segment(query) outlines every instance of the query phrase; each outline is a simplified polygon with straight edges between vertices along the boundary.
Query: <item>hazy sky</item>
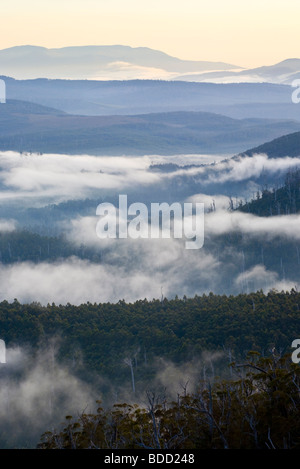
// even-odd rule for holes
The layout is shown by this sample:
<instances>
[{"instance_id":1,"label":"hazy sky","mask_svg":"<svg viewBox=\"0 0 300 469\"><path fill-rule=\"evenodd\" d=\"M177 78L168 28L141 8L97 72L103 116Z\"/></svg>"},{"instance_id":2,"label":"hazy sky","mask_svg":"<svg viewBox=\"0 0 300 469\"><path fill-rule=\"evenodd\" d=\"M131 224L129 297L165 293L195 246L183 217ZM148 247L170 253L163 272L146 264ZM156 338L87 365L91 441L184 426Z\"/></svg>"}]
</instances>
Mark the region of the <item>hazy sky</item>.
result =
<instances>
[{"instance_id":1,"label":"hazy sky","mask_svg":"<svg viewBox=\"0 0 300 469\"><path fill-rule=\"evenodd\" d=\"M122 44L134 47L143 46L161 50L171 55L186 59L223 61L247 67L271 64L288 58L299 57L299 30L300 4L299 0L187 0L65 0L1 0L1 49L17 45L29 44L50 47L60 47L72 45L101 45Z\"/></svg>"}]
</instances>

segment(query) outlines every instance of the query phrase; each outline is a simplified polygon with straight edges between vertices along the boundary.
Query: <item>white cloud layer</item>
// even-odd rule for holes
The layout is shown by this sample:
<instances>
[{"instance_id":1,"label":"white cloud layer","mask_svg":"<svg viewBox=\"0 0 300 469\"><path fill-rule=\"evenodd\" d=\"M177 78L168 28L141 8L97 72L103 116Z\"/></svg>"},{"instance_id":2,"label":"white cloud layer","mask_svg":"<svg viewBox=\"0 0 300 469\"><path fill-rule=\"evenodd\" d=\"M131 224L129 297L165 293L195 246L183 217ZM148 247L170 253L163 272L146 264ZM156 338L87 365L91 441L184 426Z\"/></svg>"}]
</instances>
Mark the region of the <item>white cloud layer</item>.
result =
<instances>
[{"instance_id":1,"label":"white cloud layer","mask_svg":"<svg viewBox=\"0 0 300 469\"><path fill-rule=\"evenodd\" d=\"M299 287L293 281L285 280L280 280L277 272L267 270L264 265L255 265L250 269L238 275L235 280L235 284L244 291L248 293L252 291L257 291L261 289L266 292L267 292L273 289L279 291L289 291L296 286Z\"/></svg>"},{"instance_id":2,"label":"white cloud layer","mask_svg":"<svg viewBox=\"0 0 300 469\"><path fill-rule=\"evenodd\" d=\"M144 240L117 239L113 240L102 240L90 238L90 242L97 243L102 250L102 264L97 264L74 257L53 263L42 262L37 264L26 262L0 266L1 299L12 301L16 298L21 302L28 302L37 301L43 304L51 303L62 304L70 303L79 304L87 302L116 302L121 298L129 302L146 298L151 299L160 297L163 291L164 296L170 297L196 294L200 290L208 292L212 287L212 282L216 288L220 278L218 271L219 262L213 256L201 250L197 251L197 258L189 251L185 250L181 240L168 239ZM84 220L81 233L86 229L86 236L85 240L89 241L89 224L93 220ZM76 231L78 238L78 244L82 241L77 224Z\"/></svg>"},{"instance_id":3,"label":"white cloud layer","mask_svg":"<svg viewBox=\"0 0 300 469\"><path fill-rule=\"evenodd\" d=\"M151 163L155 162L155 157L108 157L53 155L21 155L12 152L0 153L0 180L2 201L10 199L25 203L27 197L29 206L50 200L56 202L85 198L92 194L113 195L130 192L138 199L140 189L146 186L151 190L174 182L176 192L178 177L185 176L199 180L201 184L198 194L191 195L185 200L191 202L204 202L207 208L215 204L216 211L205 214L205 231L204 248L192 253L185 249L183 239L100 240L96 234L97 216L92 216L75 218L62 225L69 240L77 245L90 247L101 253L101 263L97 264L74 257L52 263L43 262L36 264L25 262L9 265L0 265L0 298L11 301L15 298L22 302L38 301L43 304L54 303L114 302L123 299L130 301L145 297L149 299L161 297L161 291L167 297L199 294L222 289L222 279L232 276L232 284L238 289L246 283L261 286L280 285L280 278L262 268L247 273L240 272L234 264L238 258L237 253L220 262L218 253L210 254L205 249L205 241L212 236L239 232L246 236L272 241L277 235L297 242L300 238L300 216L296 215L269 217L258 217L243 212L228 212L229 198L219 193L208 195L204 193L205 185L248 180L265 172L272 174L285 171L300 164L300 159L292 158L269 159L264 155L221 161L213 165L184 168L168 173L162 173L149 170ZM0 232L12 230L16 227L16 221L10 220L0 220Z\"/></svg>"},{"instance_id":4,"label":"white cloud layer","mask_svg":"<svg viewBox=\"0 0 300 469\"><path fill-rule=\"evenodd\" d=\"M181 177L190 177L197 181L203 189L212 184L221 184L246 181L252 178L257 178L263 174L282 174L289 169L300 166L300 158L288 158L268 159L267 155L257 155L220 161L220 157L211 156L211 161L217 159L216 164L203 164L203 155L198 155L198 164L203 166L187 167L171 172L158 172L150 170L151 163L166 162L164 158L146 155L139 157L99 157L87 155L68 155L46 154L42 155L28 154L20 154L13 152L1 152L0 157L0 181L1 187L0 198L3 202L11 200L33 203L37 201L44 203L51 201L55 203L72 199L77 199L100 195L109 195L124 192L138 191L138 187L164 187ZM190 162L189 154L184 161L183 155L178 155L178 163ZM174 155L169 161L177 162ZM191 160L196 163L194 154Z\"/></svg>"},{"instance_id":5,"label":"white cloud layer","mask_svg":"<svg viewBox=\"0 0 300 469\"><path fill-rule=\"evenodd\" d=\"M0 219L0 232L10 232L15 230L17 225L17 223L15 220L5 219Z\"/></svg>"},{"instance_id":6,"label":"white cloud layer","mask_svg":"<svg viewBox=\"0 0 300 469\"><path fill-rule=\"evenodd\" d=\"M205 234L220 235L233 232L239 233L255 237L264 237L264 239L271 239L278 236L284 236L290 239L300 240L300 214L271 217L261 217L251 214L236 211L232 212L224 210L220 210L205 215Z\"/></svg>"}]
</instances>

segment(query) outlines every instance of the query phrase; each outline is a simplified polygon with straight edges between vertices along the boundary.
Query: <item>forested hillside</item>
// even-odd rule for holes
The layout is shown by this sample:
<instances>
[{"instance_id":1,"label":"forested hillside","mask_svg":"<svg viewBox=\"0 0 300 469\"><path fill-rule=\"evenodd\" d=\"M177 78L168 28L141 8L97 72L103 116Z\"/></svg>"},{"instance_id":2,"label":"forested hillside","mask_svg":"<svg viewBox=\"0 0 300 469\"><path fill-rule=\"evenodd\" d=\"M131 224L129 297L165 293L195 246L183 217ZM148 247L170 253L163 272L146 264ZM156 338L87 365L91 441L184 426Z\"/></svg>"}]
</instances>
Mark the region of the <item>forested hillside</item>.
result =
<instances>
[{"instance_id":1,"label":"forested hillside","mask_svg":"<svg viewBox=\"0 0 300 469\"><path fill-rule=\"evenodd\" d=\"M300 210L300 169L288 171L283 185L279 187L265 188L261 191L258 191L256 197L250 201L244 204L242 204L237 208L241 211L251 213L260 216L289 215L298 213Z\"/></svg>"},{"instance_id":2,"label":"forested hillside","mask_svg":"<svg viewBox=\"0 0 300 469\"><path fill-rule=\"evenodd\" d=\"M295 132L290 134L282 136L251 149L243 153L243 155L251 155L262 153L266 153L271 158L277 158L289 156L291 157L295 157L300 155L300 132Z\"/></svg>"},{"instance_id":3,"label":"forested hillside","mask_svg":"<svg viewBox=\"0 0 300 469\"><path fill-rule=\"evenodd\" d=\"M8 99L6 105L0 108L0 151L9 151L69 154L111 155L136 155L151 154L170 155L188 153L226 153L239 151L240 148L245 148L256 145L267 139L270 139L300 130L300 125L297 120L285 119L237 119L210 112L194 112L188 111L141 114L95 116L73 115L35 103Z\"/></svg>"},{"instance_id":4,"label":"forested hillside","mask_svg":"<svg viewBox=\"0 0 300 469\"><path fill-rule=\"evenodd\" d=\"M9 346L30 344L35 347L43 340L55 335L63 338L60 352L64 358L73 359L77 352L81 352L86 367L110 378L117 383L122 383L130 377L127 368L123 363L126 357L130 357L137 362L136 373L137 380L143 380L147 375L151 377L151 366L159 358L180 363L200 357L203 351L221 352L227 355L242 357L251 349L266 354L274 347L281 352L290 348L292 340L297 337L299 321L300 293L293 290L289 292L271 292L266 295L260 292L235 296L222 296L211 293L200 297L169 300L167 299L149 301L141 300L131 304L120 301L116 304L83 304L79 306L54 304L43 307L38 304L20 304L16 299L12 304L4 300L0 305L0 324L1 336Z\"/></svg>"}]
</instances>

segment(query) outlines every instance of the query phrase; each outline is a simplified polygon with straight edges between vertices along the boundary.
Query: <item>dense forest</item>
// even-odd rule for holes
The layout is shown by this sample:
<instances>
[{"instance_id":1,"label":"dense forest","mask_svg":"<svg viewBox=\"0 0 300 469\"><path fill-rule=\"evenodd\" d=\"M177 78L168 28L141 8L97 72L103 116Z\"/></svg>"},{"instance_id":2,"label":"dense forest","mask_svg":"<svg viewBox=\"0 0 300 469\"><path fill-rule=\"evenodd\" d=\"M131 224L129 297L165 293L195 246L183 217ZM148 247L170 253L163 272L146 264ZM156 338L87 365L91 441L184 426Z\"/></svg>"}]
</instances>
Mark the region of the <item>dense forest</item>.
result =
<instances>
[{"instance_id":1,"label":"dense forest","mask_svg":"<svg viewBox=\"0 0 300 469\"><path fill-rule=\"evenodd\" d=\"M261 192L258 191L255 198L244 204L242 202L238 208L241 211L251 213L260 216L265 216L286 215L298 213L300 210L300 169L295 169L287 172L284 182L281 186L271 189L263 188Z\"/></svg>"},{"instance_id":2,"label":"dense forest","mask_svg":"<svg viewBox=\"0 0 300 469\"><path fill-rule=\"evenodd\" d=\"M12 304L4 300L0 305L0 324L1 336L6 342L8 346L29 344L33 347L38 347L41 341L56 335L62 338L59 355L74 362L79 351L86 368L107 376L117 384L130 382L130 374L123 360L129 358L134 365L137 385L145 379L151 379L156 368L158 359L170 360L176 363L183 363L199 358L204 351L220 352L224 355L226 367L230 361L228 357L243 357L248 351L252 350L268 355L274 347L280 353L289 350L293 339L297 338L299 319L300 293L294 290L290 292L278 292L272 291L267 294L260 292L230 296L210 294L191 298L173 299L139 300L132 304L121 301L115 304L109 303L104 304L58 305L20 304L16 299Z\"/></svg>"},{"instance_id":3,"label":"dense forest","mask_svg":"<svg viewBox=\"0 0 300 469\"><path fill-rule=\"evenodd\" d=\"M33 379L38 379L42 390L32 403L44 417L37 423L37 416L20 415L7 403L9 414L27 432L16 441L10 420L0 425L0 439L2 447L31 446L43 433L40 448L68 447L131 448L262 448L266 447L287 448L299 448L299 364L292 363L293 341L299 337L299 315L300 293L294 289L289 292L270 291L267 295L262 292L232 296L210 294L188 298L141 300L131 303L122 302L101 304L61 305L20 304L16 298L14 302L1 301L0 306L0 324L1 336L6 342L10 366L1 366L0 384L4 390L20 393L26 404ZM74 410L68 410L79 381L84 390L93 387L93 394L100 402L98 411L85 411L82 403ZM72 383L72 394L68 389L63 390L62 382ZM13 364L18 350L20 365ZM4 402L10 398L2 391ZM67 415L67 424L60 427ZM25 364L21 366L23 353ZM44 366L36 365L42 360Z\"/></svg>"}]
</instances>

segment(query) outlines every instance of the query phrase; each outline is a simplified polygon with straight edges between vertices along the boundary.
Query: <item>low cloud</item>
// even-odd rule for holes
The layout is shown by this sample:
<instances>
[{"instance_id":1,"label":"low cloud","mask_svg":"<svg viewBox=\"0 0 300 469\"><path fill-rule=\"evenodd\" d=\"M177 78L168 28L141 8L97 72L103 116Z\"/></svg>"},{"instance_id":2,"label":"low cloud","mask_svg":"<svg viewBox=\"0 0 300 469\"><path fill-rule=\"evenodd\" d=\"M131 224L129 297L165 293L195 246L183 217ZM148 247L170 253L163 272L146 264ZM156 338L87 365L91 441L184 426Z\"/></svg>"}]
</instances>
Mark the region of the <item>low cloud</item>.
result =
<instances>
[{"instance_id":1,"label":"low cloud","mask_svg":"<svg viewBox=\"0 0 300 469\"><path fill-rule=\"evenodd\" d=\"M103 67L99 73L92 74L88 79L99 80L122 80L145 79L149 79L153 80L157 79L166 80L171 79L176 77L178 75L176 73L172 73L162 69L157 68L138 65L127 62L117 61L116 62L112 62Z\"/></svg>"},{"instance_id":2,"label":"low cloud","mask_svg":"<svg viewBox=\"0 0 300 469\"><path fill-rule=\"evenodd\" d=\"M11 301L15 298L22 302L38 301L43 304L54 302L58 304L78 304L86 302L116 302L121 298L129 302L146 298L151 299L160 297L162 289L164 296L170 297L187 295L192 296L200 291L207 292L217 286L221 279L218 270L219 263L213 256L200 249L196 254L184 248L183 240L165 239L140 239L136 240L126 239L119 239L101 240L97 238L94 243L99 242L98 248L101 253L101 263L97 264L74 257L53 263L42 262L37 264L26 262L0 266L1 298ZM76 233L78 237L78 242L83 241L77 226ZM83 228L86 229L85 219Z\"/></svg>"},{"instance_id":3,"label":"low cloud","mask_svg":"<svg viewBox=\"0 0 300 469\"><path fill-rule=\"evenodd\" d=\"M3 232L10 232L15 230L17 226L17 222L15 220L5 219L0 219L0 233Z\"/></svg>"},{"instance_id":4,"label":"low cloud","mask_svg":"<svg viewBox=\"0 0 300 469\"><path fill-rule=\"evenodd\" d=\"M54 338L49 342L34 352L27 347L7 347L7 364L1 365L0 388L0 440L2 448L34 448L39 441L41 434L62 423L66 415L72 415L76 418L81 412L94 409L96 400L99 396L90 384L82 381L73 374L70 367L58 361L57 356L59 345Z\"/></svg>"},{"instance_id":5,"label":"low cloud","mask_svg":"<svg viewBox=\"0 0 300 469\"><path fill-rule=\"evenodd\" d=\"M157 372L153 384L153 389L165 389L167 395L174 399L178 398L178 395L182 395L186 392L190 393L195 392L199 389L199 385L205 381L207 386L207 381L213 382L216 376L219 376L220 370L219 366L220 364L223 373L225 370L224 363L225 353L221 351L203 351L199 356L182 364L176 364L170 361L161 358L157 360ZM227 365L228 361L229 360L225 360Z\"/></svg>"},{"instance_id":6,"label":"low cloud","mask_svg":"<svg viewBox=\"0 0 300 469\"><path fill-rule=\"evenodd\" d=\"M94 195L114 194L120 191L131 191L135 187L157 183L160 179L159 174L149 171L150 161L149 157L136 158L126 157L102 157L79 155L74 156L49 154L42 155L28 154L20 154L13 152L0 153L1 170L0 175L1 191L0 196L3 201L14 200L29 200L29 203L33 203L34 199L44 201L51 200L57 203L62 201L86 198Z\"/></svg>"},{"instance_id":7,"label":"low cloud","mask_svg":"<svg viewBox=\"0 0 300 469\"><path fill-rule=\"evenodd\" d=\"M53 302L60 304L65 304L69 302L76 305L88 302L98 302L117 301L123 298L130 301L150 295L156 298L160 290L159 279L155 282L145 273L133 272L129 277L124 268L99 265L75 258L53 264L45 263L34 264L30 263L19 263L0 267L1 291L1 298L10 301L16 298L23 303L37 301L44 305Z\"/></svg>"},{"instance_id":8,"label":"low cloud","mask_svg":"<svg viewBox=\"0 0 300 469\"><path fill-rule=\"evenodd\" d=\"M254 237L264 237L265 241L267 239L271 240L275 237L285 237L289 239L300 240L300 215L289 215L269 217L261 217L250 214L237 211L232 212L223 210L213 212L205 215L205 233L211 235L221 235L234 232L237 233L242 233Z\"/></svg>"},{"instance_id":9,"label":"low cloud","mask_svg":"<svg viewBox=\"0 0 300 469\"><path fill-rule=\"evenodd\" d=\"M151 171L151 165L158 161L163 161L161 157L150 156L132 157L113 157L81 155L31 154L20 154L13 152L1 152L0 157L1 170L0 175L1 192L0 196L3 202L13 200L25 202L32 204L36 201L58 203L62 201L101 196L105 197L122 193L138 193L140 188L155 187L157 191L163 189L168 192L169 184L173 184L175 178L178 185L181 177L186 181L191 177L203 190L212 185L246 181L257 178L263 174L282 175L289 169L300 165L300 158L288 158L268 159L267 155L255 155L251 157L242 157L224 160L220 161L220 157L211 156L210 161L217 159L216 164L203 164L203 155L199 155L195 162L200 166L185 166L170 172ZM170 161L179 162L183 164L189 164L190 159L195 157L186 154L186 161L181 154L176 157L170 157Z\"/></svg>"},{"instance_id":10,"label":"low cloud","mask_svg":"<svg viewBox=\"0 0 300 469\"><path fill-rule=\"evenodd\" d=\"M275 158L268 158L268 155L264 154L255 154L252 156L242 156L234 158L221 162L210 168L206 184L213 183L239 182L248 180L252 178L258 178L263 174L267 175L268 174L274 175L282 173L283 174L292 168L299 167L300 163L300 158L293 157Z\"/></svg>"},{"instance_id":11,"label":"low cloud","mask_svg":"<svg viewBox=\"0 0 300 469\"><path fill-rule=\"evenodd\" d=\"M199 178L199 194L184 195L184 201L205 203L207 210L212 206L217 210L204 214L205 228L204 248L194 251L185 250L185 239L110 239L100 240L95 233L98 217L94 216L72 218L60 225L68 240L76 245L94 249L101 260L99 264L73 257L55 262L42 262L38 264L26 262L0 266L1 298L11 301L15 298L22 302L38 301L43 304L54 303L114 302L123 299L130 301L146 298L150 299L160 297L163 291L164 296L169 297L217 292L228 292L229 283L236 293L242 287L238 277L241 272L235 264L239 254L235 252L221 253L222 247L218 246L210 253L206 248L206 241L216 236L231 233L240 233L247 237L258 237L270 242L276 237L284 237L289 240L300 240L300 216L296 215L269 217L258 217L248 213L228 211L229 198L216 190L215 195L205 195L205 187L210 181L227 182L258 176L264 170L274 174L300 164L300 160L288 158L268 160L266 155L234 159L200 167L182 168L171 173L163 173L149 170L153 160L150 156L132 158L55 155L25 155L10 152L1 154L0 182L3 189L0 195L3 200L8 197L28 200L30 206L34 200L42 200L47 197L55 201L79 199L94 194L102 193L102 201L110 194L115 198L120 193L130 192L138 198L145 186L149 187L149 194L160 195L160 190L153 192L153 188L164 188L166 194L169 188L168 183L173 183L173 194L177 194L177 176L187 176L186 186L189 190L189 175L197 182ZM269 272L261 270L258 283L272 286L279 283L279 278L271 277ZM0 231L12 229L16 226L14 220L1 220Z\"/></svg>"},{"instance_id":12,"label":"low cloud","mask_svg":"<svg viewBox=\"0 0 300 469\"><path fill-rule=\"evenodd\" d=\"M240 287L244 291L248 293L252 291L256 291L262 289L265 293L273 289L279 291L289 291L296 286L295 282L289 281L285 281L279 280L279 276L277 272L272 271L268 271L264 265L256 265L250 269L238 275L235 280L236 285Z\"/></svg>"}]
</instances>

